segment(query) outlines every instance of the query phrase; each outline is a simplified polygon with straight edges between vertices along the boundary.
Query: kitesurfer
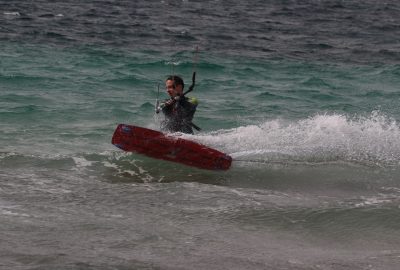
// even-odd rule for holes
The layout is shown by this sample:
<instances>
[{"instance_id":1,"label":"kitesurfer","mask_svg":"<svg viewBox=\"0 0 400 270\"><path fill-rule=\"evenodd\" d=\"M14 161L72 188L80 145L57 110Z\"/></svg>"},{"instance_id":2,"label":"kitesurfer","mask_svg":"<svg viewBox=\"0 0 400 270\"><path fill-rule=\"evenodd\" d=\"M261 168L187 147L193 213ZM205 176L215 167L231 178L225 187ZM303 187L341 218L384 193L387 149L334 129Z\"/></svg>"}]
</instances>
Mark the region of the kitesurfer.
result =
<instances>
[{"instance_id":1,"label":"kitesurfer","mask_svg":"<svg viewBox=\"0 0 400 270\"><path fill-rule=\"evenodd\" d=\"M165 82L166 88L167 93L169 94L170 98L160 103L156 110L158 114L161 110L166 118L161 122L161 130L169 132L181 132L191 134L193 134L193 128L199 130L199 128L195 125L192 122L198 103L197 99L188 97L185 96L183 92L184 87L184 83L182 78L176 75L172 75L167 78Z\"/></svg>"}]
</instances>

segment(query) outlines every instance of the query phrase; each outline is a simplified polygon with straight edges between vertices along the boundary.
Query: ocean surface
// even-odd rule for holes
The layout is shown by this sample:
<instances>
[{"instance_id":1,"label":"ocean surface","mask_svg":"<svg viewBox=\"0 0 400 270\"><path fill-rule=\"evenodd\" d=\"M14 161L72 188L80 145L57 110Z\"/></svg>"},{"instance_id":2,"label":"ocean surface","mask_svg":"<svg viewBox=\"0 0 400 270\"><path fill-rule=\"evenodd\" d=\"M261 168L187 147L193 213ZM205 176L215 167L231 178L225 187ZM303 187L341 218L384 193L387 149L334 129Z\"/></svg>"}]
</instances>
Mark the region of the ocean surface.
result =
<instances>
[{"instance_id":1,"label":"ocean surface","mask_svg":"<svg viewBox=\"0 0 400 270\"><path fill-rule=\"evenodd\" d=\"M397 1L345 0L161 0L139 1L85 0L44 1L0 0L0 269L32 270L225 269L352 270L398 270L400 262L400 6ZM158 129L162 116L153 113L159 83L161 87L160 99L167 98L162 83L168 74L182 75L189 86L193 70L197 73L196 87L190 95L198 98L199 104L194 121L203 130L193 135L180 135L230 154L234 160L232 168L225 172L207 171L123 152L111 144L111 136L118 123L125 123Z\"/></svg>"}]
</instances>

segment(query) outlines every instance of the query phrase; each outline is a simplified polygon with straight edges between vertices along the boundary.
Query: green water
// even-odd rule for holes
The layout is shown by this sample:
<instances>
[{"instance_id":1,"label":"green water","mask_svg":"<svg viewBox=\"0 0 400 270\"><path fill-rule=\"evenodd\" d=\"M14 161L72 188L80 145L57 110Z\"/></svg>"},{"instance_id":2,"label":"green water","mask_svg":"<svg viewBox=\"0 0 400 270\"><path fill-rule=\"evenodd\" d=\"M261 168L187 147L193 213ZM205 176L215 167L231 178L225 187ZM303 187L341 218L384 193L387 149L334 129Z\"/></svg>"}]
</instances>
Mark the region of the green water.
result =
<instances>
[{"instance_id":1,"label":"green water","mask_svg":"<svg viewBox=\"0 0 400 270\"><path fill-rule=\"evenodd\" d=\"M8 266L20 265L19 258L40 266L67 265L84 262L107 269L108 265L146 267L156 261L161 265L181 265L170 260L166 250L172 250L176 254L201 254L203 263L209 259L211 251L218 255L230 254L239 260L238 268L246 266L243 255L251 260L251 268L262 269L265 261L271 262L276 268L305 269L319 264L330 265L331 260L342 262L344 268L349 265L361 269L367 264L391 266L396 259L398 238L400 134L398 120L400 113L398 106L399 65L338 63L278 57L269 59L201 51L195 67L197 74L196 88L191 94L200 100L194 121L204 131L184 137L229 153L234 159L232 169L225 173L205 171L122 152L110 143L112 134L118 122L158 129L162 117L153 115L158 83L161 87L160 99L168 96L163 90L163 81L167 74L182 74L188 86L194 68L193 53L189 50L176 53L101 46L57 46L3 42L0 71L0 160L2 184L0 206L4 235L3 240L16 244L19 255L5 251ZM90 254L92 249L112 258L111 262ZM32 253L39 245L45 255L20 255ZM182 255L182 266L193 263ZM121 256L145 261L127 262ZM51 254L54 248L67 255ZM36 243L24 250L26 241ZM20 233L18 237L13 236L14 229ZM57 258L56 263L46 256ZM311 255L322 249L318 256Z\"/></svg>"}]
</instances>

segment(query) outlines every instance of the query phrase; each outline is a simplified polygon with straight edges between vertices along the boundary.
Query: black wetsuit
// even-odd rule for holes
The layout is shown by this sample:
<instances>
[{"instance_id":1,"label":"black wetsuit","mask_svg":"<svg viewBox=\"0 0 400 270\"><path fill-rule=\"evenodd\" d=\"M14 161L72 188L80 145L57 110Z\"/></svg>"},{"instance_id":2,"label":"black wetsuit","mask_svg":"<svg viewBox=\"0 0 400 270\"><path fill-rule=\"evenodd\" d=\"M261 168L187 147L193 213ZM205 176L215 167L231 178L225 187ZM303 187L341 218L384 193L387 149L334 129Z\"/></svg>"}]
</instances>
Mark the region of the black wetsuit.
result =
<instances>
[{"instance_id":1,"label":"black wetsuit","mask_svg":"<svg viewBox=\"0 0 400 270\"><path fill-rule=\"evenodd\" d=\"M164 101L161 105L162 109L165 119L161 124L161 130L171 132L181 132L191 134L193 134L192 124L192 120L198 104L197 100L194 98L181 97L181 98L169 104L167 103L171 102L171 99Z\"/></svg>"}]
</instances>

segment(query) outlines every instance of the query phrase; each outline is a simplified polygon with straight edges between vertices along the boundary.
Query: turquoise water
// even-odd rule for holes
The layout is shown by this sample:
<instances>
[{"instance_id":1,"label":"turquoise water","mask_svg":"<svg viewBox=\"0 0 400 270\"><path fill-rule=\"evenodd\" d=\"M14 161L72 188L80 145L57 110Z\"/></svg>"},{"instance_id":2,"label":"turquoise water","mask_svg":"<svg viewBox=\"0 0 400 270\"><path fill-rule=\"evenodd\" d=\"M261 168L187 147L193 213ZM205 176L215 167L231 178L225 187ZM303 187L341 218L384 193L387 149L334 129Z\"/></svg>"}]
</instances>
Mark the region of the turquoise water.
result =
<instances>
[{"instance_id":1,"label":"turquoise water","mask_svg":"<svg viewBox=\"0 0 400 270\"><path fill-rule=\"evenodd\" d=\"M399 260L400 155L398 33L397 4L378 4L372 1L280 1L245 3L222 1L157 1L135 2L89 1L82 4L72 0L61 3L41 1L29 5L23 1L1 2L0 101L0 242L0 269L359 269L397 269ZM122 152L111 144L111 135L119 122L158 129L162 116L153 114L158 85L170 74L182 75L188 86L194 69L197 73L196 88L191 94L200 101L194 122L203 129L194 135L180 135L230 154L235 161L228 172L211 172ZM196 62L194 52L197 45L199 49ZM168 96L161 90L160 99Z\"/></svg>"},{"instance_id":2,"label":"turquoise water","mask_svg":"<svg viewBox=\"0 0 400 270\"><path fill-rule=\"evenodd\" d=\"M354 162L379 162L383 165L398 165L399 149L397 119L399 115L397 103L399 96L396 90L398 69L396 65L382 66L334 65L322 62L310 63L283 59L265 60L237 57L223 58L201 52L196 67L198 75L196 89L193 93L201 102L196 117L196 123L202 127L204 132L197 134L199 140L206 140L210 136L221 143L224 150L233 154L249 150L249 146L260 144L261 150L266 146L277 148L322 148L315 151L311 150L312 155L325 155L324 150L333 151L332 156L323 156L321 161L338 159L335 155L347 155ZM4 152L20 151L24 153L55 154L74 153L78 150L93 152L112 150L109 139L117 123L132 123L157 129L161 116L154 116L154 104L157 97L158 84L162 84L164 76L174 71L190 79L193 68L192 52L184 52L177 56L181 60L162 60L168 56L154 52L135 52L90 48L64 49L41 46L13 46L9 43L4 53L2 75L2 143L5 147ZM233 146L232 142L239 139L244 141ZM167 98L166 93L161 92L160 98ZM230 136L227 140L220 136ZM372 157L360 157L367 154Z\"/></svg>"}]
</instances>

